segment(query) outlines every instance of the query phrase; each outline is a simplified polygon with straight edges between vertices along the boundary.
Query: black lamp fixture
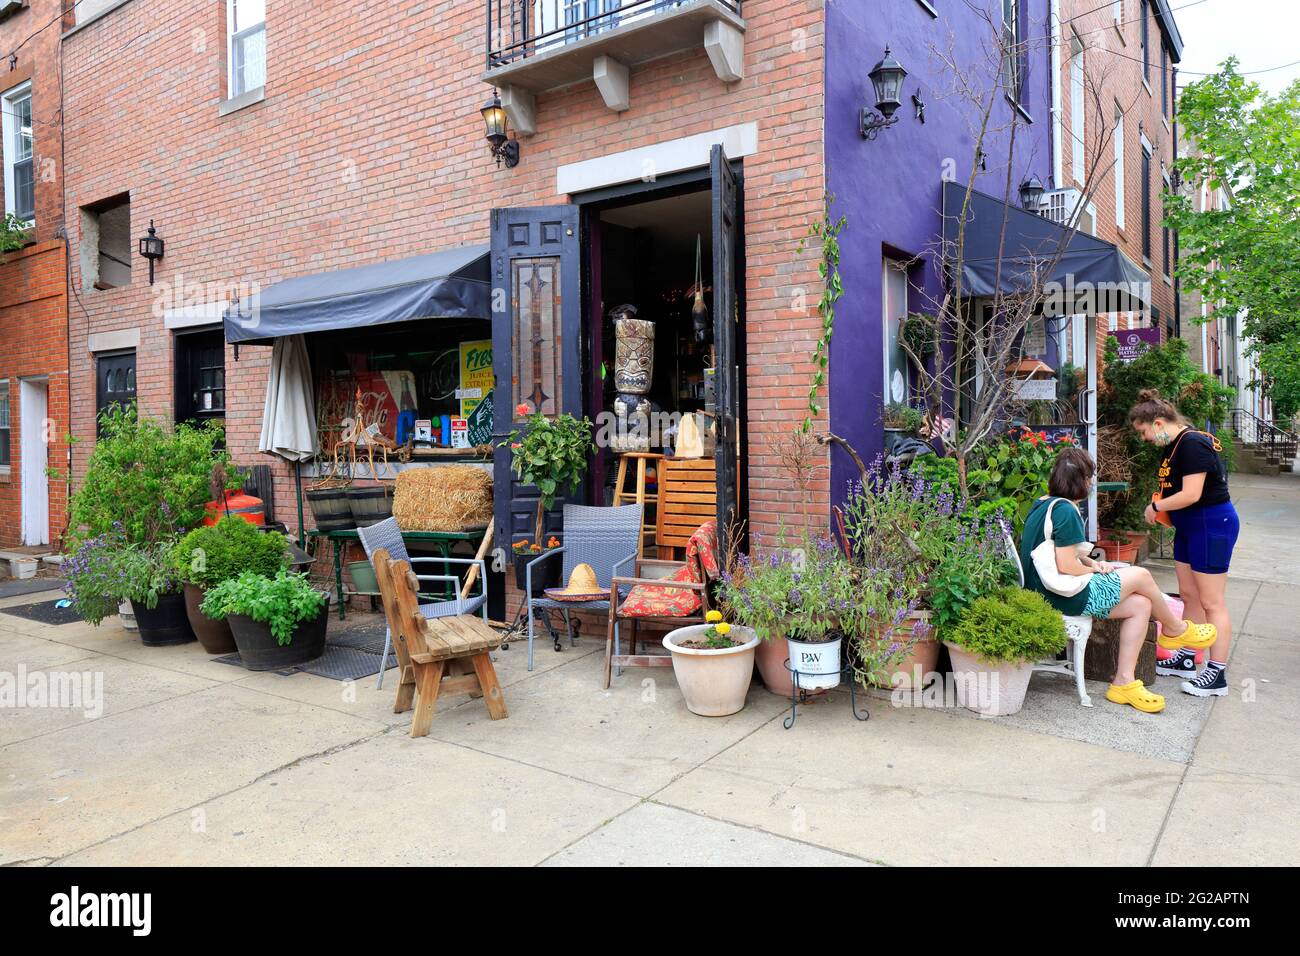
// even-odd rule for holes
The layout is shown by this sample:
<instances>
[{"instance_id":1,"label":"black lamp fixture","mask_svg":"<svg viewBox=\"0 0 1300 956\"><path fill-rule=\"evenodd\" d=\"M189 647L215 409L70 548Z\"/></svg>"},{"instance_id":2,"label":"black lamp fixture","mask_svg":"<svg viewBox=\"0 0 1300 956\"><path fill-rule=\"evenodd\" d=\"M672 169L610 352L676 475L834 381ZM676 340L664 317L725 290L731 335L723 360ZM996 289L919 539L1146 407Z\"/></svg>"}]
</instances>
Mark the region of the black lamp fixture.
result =
<instances>
[{"instance_id":1,"label":"black lamp fixture","mask_svg":"<svg viewBox=\"0 0 1300 956\"><path fill-rule=\"evenodd\" d=\"M486 127L486 138L490 146L490 152L495 157L498 167L504 161L507 168L516 167L519 161L519 142L509 138L506 113L495 88L492 97L480 111L484 119Z\"/></svg>"},{"instance_id":2,"label":"black lamp fixture","mask_svg":"<svg viewBox=\"0 0 1300 956\"><path fill-rule=\"evenodd\" d=\"M901 87L907 72L893 56L887 45L883 57L868 74L876 96L875 110L865 106L861 111L860 128L862 136L869 140L874 139L879 131L895 124L899 118L895 115L901 103Z\"/></svg>"},{"instance_id":3,"label":"black lamp fixture","mask_svg":"<svg viewBox=\"0 0 1300 956\"><path fill-rule=\"evenodd\" d=\"M152 218L147 231L147 235L139 240L139 254L149 260L149 281L151 286L154 282L154 273L155 261L164 257L164 240L157 236Z\"/></svg>"},{"instance_id":4,"label":"black lamp fixture","mask_svg":"<svg viewBox=\"0 0 1300 956\"><path fill-rule=\"evenodd\" d=\"M1022 208L1038 214L1042 197L1045 191L1045 187L1036 175L1032 175L1019 186L1019 197Z\"/></svg>"}]
</instances>

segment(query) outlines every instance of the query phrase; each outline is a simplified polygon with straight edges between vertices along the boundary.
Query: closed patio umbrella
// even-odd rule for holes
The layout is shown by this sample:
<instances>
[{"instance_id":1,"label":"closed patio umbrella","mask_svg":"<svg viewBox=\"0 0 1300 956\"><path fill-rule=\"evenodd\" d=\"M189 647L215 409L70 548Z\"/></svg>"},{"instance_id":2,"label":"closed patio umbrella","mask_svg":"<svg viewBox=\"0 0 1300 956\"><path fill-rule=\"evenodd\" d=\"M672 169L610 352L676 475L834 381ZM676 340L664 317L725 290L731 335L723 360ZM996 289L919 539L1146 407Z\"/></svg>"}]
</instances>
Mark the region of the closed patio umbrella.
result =
<instances>
[{"instance_id":1,"label":"closed patio umbrella","mask_svg":"<svg viewBox=\"0 0 1300 956\"><path fill-rule=\"evenodd\" d=\"M258 448L262 452L277 455L294 463L298 511L298 539L301 544L303 532L303 509L299 464L314 457L319 448L310 367L304 337L300 335L278 337L274 342L270 372L268 379L262 427Z\"/></svg>"}]
</instances>

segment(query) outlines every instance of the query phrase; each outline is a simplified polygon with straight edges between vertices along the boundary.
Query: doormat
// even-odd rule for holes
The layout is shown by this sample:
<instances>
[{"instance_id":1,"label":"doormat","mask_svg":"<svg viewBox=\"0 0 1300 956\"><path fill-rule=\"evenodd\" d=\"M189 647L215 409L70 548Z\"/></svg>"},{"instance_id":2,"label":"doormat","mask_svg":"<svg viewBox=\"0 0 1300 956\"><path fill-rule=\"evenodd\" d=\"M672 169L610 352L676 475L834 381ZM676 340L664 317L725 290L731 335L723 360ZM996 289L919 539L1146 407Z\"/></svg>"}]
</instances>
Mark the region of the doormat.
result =
<instances>
[{"instance_id":1,"label":"doormat","mask_svg":"<svg viewBox=\"0 0 1300 956\"><path fill-rule=\"evenodd\" d=\"M81 616L70 607L61 608L56 606L57 600L0 608L0 613L6 614L41 623L57 626L82 621Z\"/></svg>"},{"instance_id":2,"label":"doormat","mask_svg":"<svg viewBox=\"0 0 1300 956\"><path fill-rule=\"evenodd\" d=\"M0 581L0 599L3 599L46 591L63 590L65 583L64 579L55 577L38 577L29 579L12 579Z\"/></svg>"},{"instance_id":3,"label":"doormat","mask_svg":"<svg viewBox=\"0 0 1300 956\"><path fill-rule=\"evenodd\" d=\"M339 681L356 680L375 675L379 672L383 647L382 636L377 644L372 641L356 646L331 640L327 641L324 653L320 658L287 669L265 672L287 677L297 673L307 673ZM242 667L242 661L238 653L212 658L215 662ZM388 668L396 666L395 656L390 652ZM342 640L356 640L358 635L339 635Z\"/></svg>"}]
</instances>

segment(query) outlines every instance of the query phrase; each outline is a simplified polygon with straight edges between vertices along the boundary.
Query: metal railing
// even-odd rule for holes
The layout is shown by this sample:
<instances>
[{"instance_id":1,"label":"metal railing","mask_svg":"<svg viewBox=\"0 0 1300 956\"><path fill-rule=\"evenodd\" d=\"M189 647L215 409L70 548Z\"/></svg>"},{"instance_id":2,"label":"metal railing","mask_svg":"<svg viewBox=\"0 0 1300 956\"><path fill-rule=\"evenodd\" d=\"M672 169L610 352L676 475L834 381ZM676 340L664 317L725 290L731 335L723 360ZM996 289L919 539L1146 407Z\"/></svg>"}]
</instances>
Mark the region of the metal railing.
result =
<instances>
[{"instance_id":1,"label":"metal railing","mask_svg":"<svg viewBox=\"0 0 1300 956\"><path fill-rule=\"evenodd\" d=\"M1269 458L1284 462L1293 460L1297 453L1297 445L1300 440L1296 434L1264 420L1246 409L1234 408L1231 413L1231 426L1234 435L1246 445L1255 447L1266 453Z\"/></svg>"},{"instance_id":2,"label":"metal railing","mask_svg":"<svg viewBox=\"0 0 1300 956\"><path fill-rule=\"evenodd\" d=\"M493 69L533 56L559 49L568 44L669 10L691 5L698 0L486 0L487 16L487 68ZM741 15L742 0L716 0L737 15Z\"/></svg>"}]
</instances>

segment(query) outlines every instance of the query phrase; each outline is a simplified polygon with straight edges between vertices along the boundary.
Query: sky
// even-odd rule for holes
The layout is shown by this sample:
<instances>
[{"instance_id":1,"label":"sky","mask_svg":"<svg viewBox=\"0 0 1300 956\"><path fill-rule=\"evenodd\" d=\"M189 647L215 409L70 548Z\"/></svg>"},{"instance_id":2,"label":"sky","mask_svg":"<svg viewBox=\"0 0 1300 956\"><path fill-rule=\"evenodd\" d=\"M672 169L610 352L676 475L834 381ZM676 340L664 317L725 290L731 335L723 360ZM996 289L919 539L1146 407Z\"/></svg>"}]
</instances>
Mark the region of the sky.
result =
<instances>
[{"instance_id":1,"label":"sky","mask_svg":"<svg viewBox=\"0 0 1300 956\"><path fill-rule=\"evenodd\" d=\"M1243 72L1266 69L1300 60L1300 0L1171 0L1173 15L1184 41L1183 59L1178 66L1180 87L1201 78L1193 73L1213 72L1226 57L1235 54L1241 62L1239 68ZM1277 93L1300 77L1300 62L1288 68L1247 77L1271 93Z\"/></svg>"}]
</instances>

